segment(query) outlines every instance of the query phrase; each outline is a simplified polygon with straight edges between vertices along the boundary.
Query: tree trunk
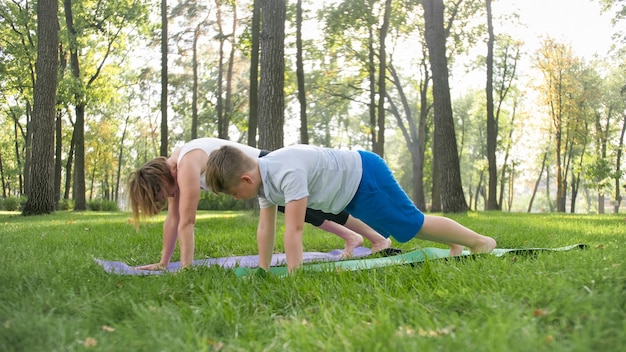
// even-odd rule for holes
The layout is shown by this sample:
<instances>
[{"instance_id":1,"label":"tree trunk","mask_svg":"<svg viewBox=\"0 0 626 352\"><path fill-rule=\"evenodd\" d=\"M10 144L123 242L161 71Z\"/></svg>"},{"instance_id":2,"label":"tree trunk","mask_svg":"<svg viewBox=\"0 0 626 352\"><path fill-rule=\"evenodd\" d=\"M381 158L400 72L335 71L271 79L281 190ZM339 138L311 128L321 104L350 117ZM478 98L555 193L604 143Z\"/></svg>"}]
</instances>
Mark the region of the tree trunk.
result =
<instances>
[{"instance_id":1,"label":"tree trunk","mask_svg":"<svg viewBox=\"0 0 626 352\"><path fill-rule=\"evenodd\" d=\"M51 213L55 208L54 176L54 125L56 109L56 95L58 67L58 54L57 50L59 41L58 8L58 1L40 1L37 7L37 22L38 44L36 69L37 75L34 90L34 106L32 119L33 129L33 157L31 167L31 186L27 201L21 214L25 215Z\"/></svg>"},{"instance_id":2,"label":"tree trunk","mask_svg":"<svg viewBox=\"0 0 626 352\"><path fill-rule=\"evenodd\" d=\"M436 134L433 134L432 167L432 178L431 201L431 212L442 212L442 186L440 161L439 152L437 148L435 148L437 136Z\"/></svg>"},{"instance_id":3,"label":"tree trunk","mask_svg":"<svg viewBox=\"0 0 626 352\"><path fill-rule=\"evenodd\" d=\"M162 24L161 33L161 100L160 104L161 114L161 121L160 130L161 134L160 153L161 156L167 156L169 152L168 139L168 15L167 0L161 0L161 26Z\"/></svg>"},{"instance_id":4,"label":"tree trunk","mask_svg":"<svg viewBox=\"0 0 626 352\"><path fill-rule=\"evenodd\" d=\"M412 168L413 201L418 208L425 211L426 207L424 189L423 185L424 181L424 157L426 141L426 119L429 109L427 95L430 78L424 55L421 67L424 69L424 78L420 83L420 104L419 123L416 125L412 111L411 104L405 94L402 83L392 63L388 65L392 80L397 90L403 106L405 120L403 120L391 97L387 96L391 110L397 121L398 127L402 132L408 147L411 156Z\"/></svg>"},{"instance_id":5,"label":"tree trunk","mask_svg":"<svg viewBox=\"0 0 626 352\"><path fill-rule=\"evenodd\" d=\"M235 58L235 53L237 46L236 40L237 18L237 13L236 2L233 2L232 5L233 9L232 32L230 36L231 46L226 77L226 88L224 106L225 104L224 115L225 113L224 120L225 126L226 138L229 139L229 130L231 121L233 116L233 112L234 108L232 102L232 95L233 73Z\"/></svg>"},{"instance_id":6,"label":"tree trunk","mask_svg":"<svg viewBox=\"0 0 626 352\"><path fill-rule=\"evenodd\" d=\"M487 148L488 170L488 197L486 207L487 210L501 210L497 200L497 174L496 153L498 129L494 112L493 85L493 61L494 33L492 19L491 0L486 0L486 6L488 30L487 53L486 61L487 67L486 97L487 107Z\"/></svg>"},{"instance_id":7,"label":"tree trunk","mask_svg":"<svg viewBox=\"0 0 626 352\"><path fill-rule=\"evenodd\" d=\"M218 1L216 0L216 15L217 19L216 23L218 28L218 33L217 35L219 43L218 52L218 57L216 91L216 108L218 131L218 138L224 139L228 139L227 125L225 121L223 109L223 77L224 55L223 51L225 39L222 27L222 23L221 8Z\"/></svg>"},{"instance_id":8,"label":"tree trunk","mask_svg":"<svg viewBox=\"0 0 626 352\"><path fill-rule=\"evenodd\" d=\"M527 211L529 213L531 212L534 199L538 190L540 182L542 177L546 162L548 153L546 151L543 156L541 168L537 179L535 183L531 197L529 203Z\"/></svg>"},{"instance_id":9,"label":"tree trunk","mask_svg":"<svg viewBox=\"0 0 626 352\"><path fill-rule=\"evenodd\" d=\"M376 151L379 149L377 136L376 97L376 79L375 74L376 70L375 65L374 36L372 27L368 27L368 67L369 89L369 124L371 139L372 151Z\"/></svg>"},{"instance_id":10,"label":"tree trunk","mask_svg":"<svg viewBox=\"0 0 626 352\"><path fill-rule=\"evenodd\" d=\"M32 152L33 130L31 122L32 120L32 115L31 106L29 100L26 103L26 131L25 136L24 159L24 169L23 175L24 179L23 186L23 194L30 194L31 172Z\"/></svg>"},{"instance_id":11,"label":"tree trunk","mask_svg":"<svg viewBox=\"0 0 626 352\"><path fill-rule=\"evenodd\" d=\"M79 211L86 210L85 193L84 162L84 124L85 110L84 95L81 91L75 94L76 105L75 106L76 117L72 137L74 152L74 166L72 194L74 201L74 210ZM81 82L81 78L76 39L77 33L73 25L73 17L71 0L64 0L64 6L66 23L70 37L70 64L73 75L78 82Z\"/></svg>"},{"instance_id":12,"label":"tree trunk","mask_svg":"<svg viewBox=\"0 0 626 352\"><path fill-rule=\"evenodd\" d=\"M125 120L119 147L118 160L118 165L116 175L116 181L114 193L114 199L117 203L119 195L119 189L121 174L121 169L123 161L124 145L126 135L128 127L128 123L130 118L130 113Z\"/></svg>"},{"instance_id":13,"label":"tree trunk","mask_svg":"<svg viewBox=\"0 0 626 352\"><path fill-rule=\"evenodd\" d=\"M262 30L260 38L261 57L260 62L261 78L259 88L259 147L270 151L281 148L284 143L284 48L286 9L286 0L262 0L261 14L262 18Z\"/></svg>"},{"instance_id":14,"label":"tree trunk","mask_svg":"<svg viewBox=\"0 0 626 352\"><path fill-rule=\"evenodd\" d=\"M82 211L87 209L85 195L86 197L85 172L85 154L84 135L85 113L85 105L83 101L76 106L76 120L74 126L75 143L74 156L74 169L73 178L72 197L74 200L74 211Z\"/></svg>"},{"instance_id":15,"label":"tree trunk","mask_svg":"<svg viewBox=\"0 0 626 352\"><path fill-rule=\"evenodd\" d=\"M621 160L623 151L624 141L626 130L626 114L624 114L623 117L621 133L620 134L619 145L617 149L616 164L616 175L620 175L615 177L615 191L614 208L613 210L614 214L618 214L622 198L620 191L620 187L621 165ZM626 85L622 89L626 91Z\"/></svg>"},{"instance_id":16,"label":"tree trunk","mask_svg":"<svg viewBox=\"0 0 626 352\"><path fill-rule=\"evenodd\" d=\"M2 196L3 198L7 198L7 184L6 182L4 170L2 157L2 153L0 150L0 175L2 190Z\"/></svg>"},{"instance_id":17,"label":"tree trunk","mask_svg":"<svg viewBox=\"0 0 626 352\"><path fill-rule=\"evenodd\" d=\"M446 32L444 27L443 18L444 7L443 0L423 0L422 5L424 9L425 24L425 35L433 78L433 93L435 124L435 144L440 160L443 212L464 212L468 210L468 206L466 202L461 181L460 169L453 117L452 113L446 52Z\"/></svg>"},{"instance_id":18,"label":"tree trunk","mask_svg":"<svg viewBox=\"0 0 626 352\"><path fill-rule=\"evenodd\" d=\"M253 7L251 31L250 78L249 99L249 108L248 131L247 142L249 146L257 147L257 146L258 112L259 107L258 104L258 80L259 58L259 47L260 25L260 12L261 0L253 0Z\"/></svg>"},{"instance_id":19,"label":"tree trunk","mask_svg":"<svg viewBox=\"0 0 626 352\"><path fill-rule=\"evenodd\" d=\"M306 96L304 76L302 40L302 0L297 0L296 8L296 72L298 88L298 98L300 105L300 143L305 144L309 144L308 131L308 125L306 107Z\"/></svg>"},{"instance_id":20,"label":"tree trunk","mask_svg":"<svg viewBox=\"0 0 626 352\"><path fill-rule=\"evenodd\" d=\"M380 156L384 158L385 128L385 108L386 86L386 76L387 68L386 59L387 59L385 42L387 35L389 25L389 21L391 9L391 0L386 0L382 26L381 26L379 38L379 65L378 88L378 92L379 98L377 106L378 107L377 126L377 142L373 151Z\"/></svg>"},{"instance_id":21,"label":"tree trunk","mask_svg":"<svg viewBox=\"0 0 626 352\"><path fill-rule=\"evenodd\" d=\"M66 165L65 170L65 186L63 199L70 199L71 182L71 178L73 166L74 150L75 141L73 133L70 143L70 149L68 153Z\"/></svg>"},{"instance_id":22,"label":"tree trunk","mask_svg":"<svg viewBox=\"0 0 626 352\"><path fill-rule=\"evenodd\" d=\"M191 134L191 140L198 138L198 132L197 134L198 126L198 55L197 51L198 41L200 34L200 28L202 24L201 23L196 26L193 39L192 60L192 111Z\"/></svg>"}]
</instances>

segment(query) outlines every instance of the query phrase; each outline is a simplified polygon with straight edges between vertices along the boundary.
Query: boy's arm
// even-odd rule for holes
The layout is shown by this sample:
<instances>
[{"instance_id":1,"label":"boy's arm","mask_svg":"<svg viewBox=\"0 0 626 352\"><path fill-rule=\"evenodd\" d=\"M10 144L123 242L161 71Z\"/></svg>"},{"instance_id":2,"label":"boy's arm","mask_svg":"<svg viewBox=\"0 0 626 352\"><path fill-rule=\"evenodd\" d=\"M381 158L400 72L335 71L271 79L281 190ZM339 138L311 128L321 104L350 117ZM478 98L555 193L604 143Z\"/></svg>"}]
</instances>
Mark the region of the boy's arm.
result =
<instances>
[{"instance_id":1,"label":"boy's arm","mask_svg":"<svg viewBox=\"0 0 626 352\"><path fill-rule=\"evenodd\" d=\"M302 237L304 224L304 220L306 211L308 198L305 198L287 203L285 207L285 230L284 241L286 257L288 269L290 273L295 269L301 266L303 259L303 252Z\"/></svg>"},{"instance_id":2,"label":"boy's arm","mask_svg":"<svg viewBox=\"0 0 626 352\"><path fill-rule=\"evenodd\" d=\"M261 208L257 230L257 242L259 254L259 267L268 271L270 266L273 252L275 237L276 217L277 207L273 206L268 208Z\"/></svg>"}]
</instances>

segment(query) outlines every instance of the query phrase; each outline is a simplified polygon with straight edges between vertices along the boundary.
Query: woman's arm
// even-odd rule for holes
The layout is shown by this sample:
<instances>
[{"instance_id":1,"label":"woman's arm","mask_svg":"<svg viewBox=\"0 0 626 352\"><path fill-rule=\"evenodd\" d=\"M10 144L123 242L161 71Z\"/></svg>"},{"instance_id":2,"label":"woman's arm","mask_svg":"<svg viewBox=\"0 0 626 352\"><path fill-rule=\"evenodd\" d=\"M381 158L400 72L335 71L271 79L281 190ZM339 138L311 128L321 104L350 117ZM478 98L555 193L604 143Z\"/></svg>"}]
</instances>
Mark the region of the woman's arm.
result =
<instances>
[{"instance_id":1,"label":"woman's arm","mask_svg":"<svg viewBox=\"0 0 626 352\"><path fill-rule=\"evenodd\" d=\"M200 187L200 176L202 172L202 167L206 162L207 157L205 152L201 150L195 150L186 154L183 160L179 163L177 173L177 181L179 188L179 196L178 211L179 219L177 229L178 239L180 247L180 253L181 267L187 267L191 265L194 257L194 231L197 208L199 202L201 190Z\"/></svg>"},{"instance_id":2,"label":"woman's arm","mask_svg":"<svg viewBox=\"0 0 626 352\"><path fill-rule=\"evenodd\" d=\"M178 207L180 199L180 193L176 193L173 197L169 197L167 215L163 225L163 244L160 261L157 263L135 267L140 270L158 270L167 269L176 245L178 234L178 226L180 218L179 215Z\"/></svg>"}]
</instances>

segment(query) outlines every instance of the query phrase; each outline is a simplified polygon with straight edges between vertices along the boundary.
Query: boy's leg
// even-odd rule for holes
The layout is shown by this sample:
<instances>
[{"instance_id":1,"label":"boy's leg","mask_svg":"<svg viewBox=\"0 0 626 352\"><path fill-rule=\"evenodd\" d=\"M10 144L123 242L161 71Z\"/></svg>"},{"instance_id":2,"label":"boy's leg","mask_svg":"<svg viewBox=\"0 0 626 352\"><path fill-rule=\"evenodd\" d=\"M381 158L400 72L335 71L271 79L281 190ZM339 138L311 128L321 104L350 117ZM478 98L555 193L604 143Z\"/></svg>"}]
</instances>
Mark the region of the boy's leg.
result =
<instances>
[{"instance_id":1,"label":"boy's leg","mask_svg":"<svg viewBox=\"0 0 626 352\"><path fill-rule=\"evenodd\" d=\"M471 253L490 253L496 246L496 241L490 237L481 235L451 219L441 216L425 215L423 226L417 234L416 238L437 242L450 245L450 255L455 256L460 255L464 247L468 247Z\"/></svg>"}]
</instances>

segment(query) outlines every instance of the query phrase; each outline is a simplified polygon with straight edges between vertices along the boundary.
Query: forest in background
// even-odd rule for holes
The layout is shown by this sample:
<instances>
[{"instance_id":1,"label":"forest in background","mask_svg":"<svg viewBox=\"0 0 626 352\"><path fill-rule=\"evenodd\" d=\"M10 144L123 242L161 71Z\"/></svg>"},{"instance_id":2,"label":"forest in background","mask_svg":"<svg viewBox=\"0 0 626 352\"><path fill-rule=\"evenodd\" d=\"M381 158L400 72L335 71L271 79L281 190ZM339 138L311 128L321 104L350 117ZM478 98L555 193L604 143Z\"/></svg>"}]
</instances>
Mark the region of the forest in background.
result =
<instances>
[{"instance_id":1,"label":"forest in background","mask_svg":"<svg viewBox=\"0 0 626 352\"><path fill-rule=\"evenodd\" d=\"M568 44L546 37L536 52L524 52L524 43L513 34L498 33L502 24L517 21L514 10L492 11L492 0L416 1L400 0L288 1L278 0L232 1L113 1L67 0L54 4L56 8L38 8L36 1L13 0L0 3L0 174L3 199L27 197L35 209L50 196L54 210L70 201L76 211L105 200L124 206L126 176L144 162L194 138L207 136L225 138L271 150L294 142L341 148L365 148L385 157L403 187L421 209L436 211L494 210L521 211L601 212L618 210L624 190L622 153L626 123L626 63L624 33L616 30L612 51L593 60L575 56ZM485 54L469 58L468 70L485 72L484 90L469 90L458 97L450 97L448 68L457 60L464 60L479 47ZM517 67L521 59L530 60L539 75L531 82L520 81ZM604 1L605 10L614 14L615 25L622 22L626 6L623 1ZM48 116L40 113L36 91L47 92L53 99ZM40 66L45 49L54 60Z\"/></svg>"}]
</instances>

